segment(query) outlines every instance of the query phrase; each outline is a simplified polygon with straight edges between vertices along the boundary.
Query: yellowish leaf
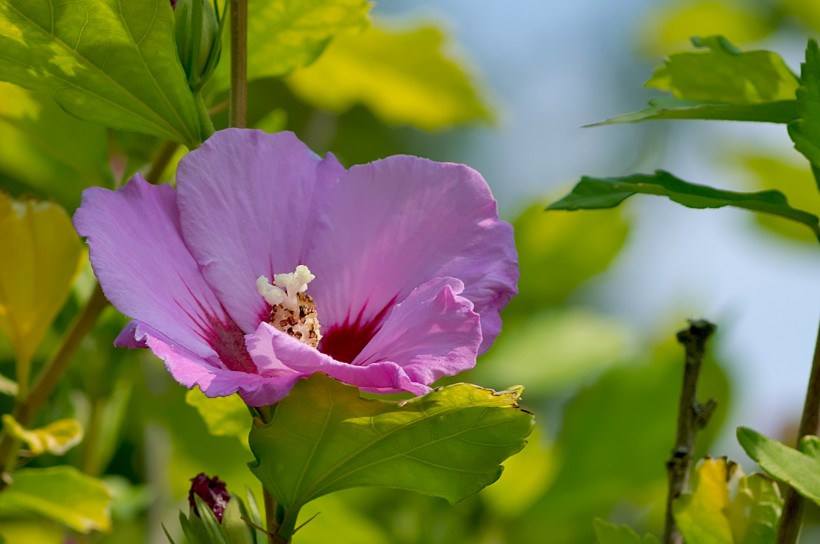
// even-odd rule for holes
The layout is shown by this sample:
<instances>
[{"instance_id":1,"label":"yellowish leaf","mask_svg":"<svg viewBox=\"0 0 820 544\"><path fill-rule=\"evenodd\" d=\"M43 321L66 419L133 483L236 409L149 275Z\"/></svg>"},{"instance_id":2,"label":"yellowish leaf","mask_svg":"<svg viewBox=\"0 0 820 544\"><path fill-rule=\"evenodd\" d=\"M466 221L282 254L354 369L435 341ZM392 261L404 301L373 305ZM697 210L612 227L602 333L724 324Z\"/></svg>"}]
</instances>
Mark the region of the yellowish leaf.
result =
<instances>
[{"instance_id":1,"label":"yellowish leaf","mask_svg":"<svg viewBox=\"0 0 820 544\"><path fill-rule=\"evenodd\" d=\"M52 422L44 427L29 430L20 425L10 414L4 414L2 418L3 428L25 443L31 456L36 456L45 453L50 453L56 455L62 455L81 441L83 437L83 429L79 422L73 419L63 419Z\"/></svg>"},{"instance_id":2,"label":"yellowish leaf","mask_svg":"<svg viewBox=\"0 0 820 544\"><path fill-rule=\"evenodd\" d=\"M73 280L76 276L84 253L81 243L65 211L56 204L29 200L14 200L0 192L0 283L0 330L8 336L16 352L18 360L18 378L27 376L27 368L19 368L28 364L41 339L68 296Z\"/></svg>"},{"instance_id":3,"label":"yellowish leaf","mask_svg":"<svg viewBox=\"0 0 820 544\"><path fill-rule=\"evenodd\" d=\"M446 51L448 47L443 31L435 26L423 25L403 31L391 30L375 24L360 34L337 36L318 61L309 67L295 72L286 79L296 96L320 108L335 112L344 112L359 102L366 106L383 121L392 125L409 125L428 130L441 129L464 123L492 120L492 114L470 76Z\"/></svg>"}]
</instances>

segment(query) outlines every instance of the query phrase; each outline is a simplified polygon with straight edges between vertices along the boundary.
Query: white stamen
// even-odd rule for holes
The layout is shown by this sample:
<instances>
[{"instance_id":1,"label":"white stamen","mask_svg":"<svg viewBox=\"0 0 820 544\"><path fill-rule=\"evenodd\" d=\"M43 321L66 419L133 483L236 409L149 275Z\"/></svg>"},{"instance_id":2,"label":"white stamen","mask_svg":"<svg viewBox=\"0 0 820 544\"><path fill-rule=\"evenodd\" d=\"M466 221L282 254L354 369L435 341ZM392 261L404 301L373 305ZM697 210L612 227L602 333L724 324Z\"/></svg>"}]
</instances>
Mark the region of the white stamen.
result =
<instances>
[{"instance_id":1,"label":"white stamen","mask_svg":"<svg viewBox=\"0 0 820 544\"><path fill-rule=\"evenodd\" d=\"M256 282L258 292L271 306L275 306L279 305L297 313L299 304L297 294L306 292L308 285L315 277L306 265L298 265L293 273L275 274L272 285L266 276L260 276Z\"/></svg>"}]
</instances>

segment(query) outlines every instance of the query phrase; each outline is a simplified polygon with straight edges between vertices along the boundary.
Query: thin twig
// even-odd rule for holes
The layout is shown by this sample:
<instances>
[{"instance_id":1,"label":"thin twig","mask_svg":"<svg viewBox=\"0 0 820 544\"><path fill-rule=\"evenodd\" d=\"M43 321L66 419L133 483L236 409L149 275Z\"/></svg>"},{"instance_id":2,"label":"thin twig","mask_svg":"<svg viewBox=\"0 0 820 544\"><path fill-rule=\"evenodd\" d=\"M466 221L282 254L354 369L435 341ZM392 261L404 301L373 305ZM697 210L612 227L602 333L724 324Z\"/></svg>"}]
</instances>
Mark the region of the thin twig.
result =
<instances>
[{"instance_id":1,"label":"thin twig","mask_svg":"<svg viewBox=\"0 0 820 544\"><path fill-rule=\"evenodd\" d=\"M683 540L675 522L672 510L673 501L687 488L693 459L697 432L707 424L716 406L716 402L711 398L705 405L697 401L697 384L705 353L705 343L716 329L715 325L703 320L690 320L690 327L678 332L677 339L685 348L685 363L682 389L679 406L676 442L667 466L669 488L666 507L666 515L663 544L682 544Z\"/></svg>"},{"instance_id":2,"label":"thin twig","mask_svg":"<svg viewBox=\"0 0 820 544\"><path fill-rule=\"evenodd\" d=\"M819 327L812 364L797 441L798 445L802 436L817 435L820 431L820 327ZM775 544L795 544L798 540L801 528L805 500L792 488L788 486L785 492L783 508Z\"/></svg>"},{"instance_id":3,"label":"thin twig","mask_svg":"<svg viewBox=\"0 0 820 544\"><path fill-rule=\"evenodd\" d=\"M247 126L247 0L230 0L230 11L229 15L230 23L231 67L230 110L229 112L230 126L243 128Z\"/></svg>"}]
</instances>

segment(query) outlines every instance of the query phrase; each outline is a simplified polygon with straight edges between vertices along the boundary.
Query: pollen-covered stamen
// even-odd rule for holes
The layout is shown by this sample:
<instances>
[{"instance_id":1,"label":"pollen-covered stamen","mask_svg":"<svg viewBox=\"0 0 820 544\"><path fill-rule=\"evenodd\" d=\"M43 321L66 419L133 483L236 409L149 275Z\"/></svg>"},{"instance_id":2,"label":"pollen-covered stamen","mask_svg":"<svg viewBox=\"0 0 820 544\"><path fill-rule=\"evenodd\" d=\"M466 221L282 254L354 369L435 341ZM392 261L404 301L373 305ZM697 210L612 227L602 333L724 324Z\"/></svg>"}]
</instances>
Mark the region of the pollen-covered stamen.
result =
<instances>
[{"instance_id":1,"label":"pollen-covered stamen","mask_svg":"<svg viewBox=\"0 0 820 544\"><path fill-rule=\"evenodd\" d=\"M321 338L320 327L314 301L306 292L308 283L315 278L306 265L298 265L293 273L278 274L274 275L274 280L272 285L266 276L260 276L257 280L257 290L271 306L271 310L268 322L277 329L286 333L304 343L316 348Z\"/></svg>"}]
</instances>

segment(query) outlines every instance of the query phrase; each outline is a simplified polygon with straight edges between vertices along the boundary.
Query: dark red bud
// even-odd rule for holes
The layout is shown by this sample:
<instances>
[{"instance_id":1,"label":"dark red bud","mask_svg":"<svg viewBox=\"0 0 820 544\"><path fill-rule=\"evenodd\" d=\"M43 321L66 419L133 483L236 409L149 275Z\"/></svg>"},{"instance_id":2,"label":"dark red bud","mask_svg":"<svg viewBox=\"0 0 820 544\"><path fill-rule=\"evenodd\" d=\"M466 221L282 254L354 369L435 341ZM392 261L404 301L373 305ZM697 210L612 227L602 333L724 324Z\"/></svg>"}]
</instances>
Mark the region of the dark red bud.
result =
<instances>
[{"instance_id":1,"label":"dark red bud","mask_svg":"<svg viewBox=\"0 0 820 544\"><path fill-rule=\"evenodd\" d=\"M224 512L230 499L230 495L227 491L225 482L220 481L218 477L210 478L203 473L201 473L191 480L192 484L188 496L189 504L196 515L199 516L194 498L194 495L198 495L204 503L209 506L217 520L221 523Z\"/></svg>"}]
</instances>

